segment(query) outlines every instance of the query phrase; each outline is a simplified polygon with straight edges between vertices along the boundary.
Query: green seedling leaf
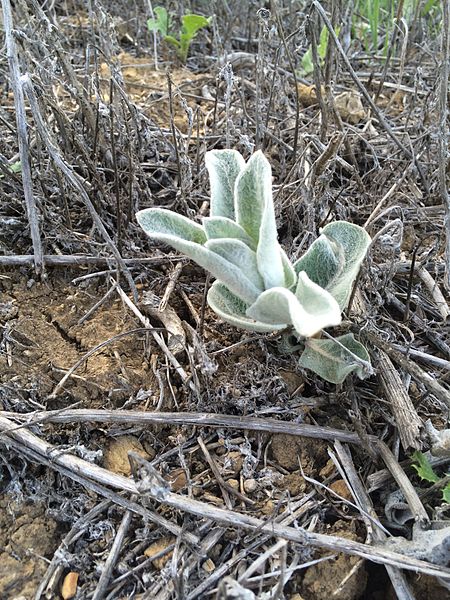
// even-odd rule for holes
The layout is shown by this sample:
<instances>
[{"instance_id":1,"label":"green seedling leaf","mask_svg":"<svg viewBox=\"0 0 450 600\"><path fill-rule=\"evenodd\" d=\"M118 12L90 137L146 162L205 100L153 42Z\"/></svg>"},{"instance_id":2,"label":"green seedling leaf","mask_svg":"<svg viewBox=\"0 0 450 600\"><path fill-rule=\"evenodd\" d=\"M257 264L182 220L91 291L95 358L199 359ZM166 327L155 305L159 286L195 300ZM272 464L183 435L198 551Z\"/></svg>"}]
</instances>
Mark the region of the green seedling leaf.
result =
<instances>
[{"instance_id":1,"label":"green seedling leaf","mask_svg":"<svg viewBox=\"0 0 450 600\"><path fill-rule=\"evenodd\" d=\"M300 358L299 363L301 367L311 370L325 380L335 384L342 383L349 374L354 372L361 380L373 372L370 363L370 358L367 351L361 343L354 339L353 334L347 334L334 339L310 339L305 342L305 349Z\"/></svg>"},{"instance_id":2,"label":"green seedling leaf","mask_svg":"<svg viewBox=\"0 0 450 600\"><path fill-rule=\"evenodd\" d=\"M356 225L343 221L337 221L324 227L319 238L313 243L305 255L298 260L294 265L296 272L305 271L314 282L323 287L336 299L341 309L345 309L348 303L354 282L358 274L362 262L371 242L371 238L364 229Z\"/></svg>"},{"instance_id":3,"label":"green seedling leaf","mask_svg":"<svg viewBox=\"0 0 450 600\"><path fill-rule=\"evenodd\" d=\"M280 248L278 243L274 210L272 196L272 181L271 168L269 163L261 151L257 151L251 157L236 179L235 190L235 213L237 221L257 245L257 251L258 269L264 280L265 287L268 288L285 285L285 277Z\"/></svg>"},{"instance_id":4,"label":"green seedling leaf","mask_svg":"<svg viewBox=\"0 0 450 600\"><path fill-rule=\"evenodd\" d=\"M22 168L21 163L20 161L17 161L13 163L8 165L5 165L10 172L15 174L20 173L21 173ZM4 174L0 173L0 179L4 178Z\"/></svg>"},{"instance_id":5,"label":"green seedling leaf","mask_svg":"<svg viewBox=\"0 0 450 600\"><path fill-rule=\"evenodd\" d=\"M238 267L204 246L207 240L203 228L185 217L164 209L152 208L140 211L136 215L137 220L147 235L153 239L163 242L171 246L176 250L183 253L224 283L234 293L244 301L250 304L254 302L261 291L250 281Z\"/></svg>"},{"instance_id":6,"label":"green seedling leaf","mask_svg":"<svg viewBox=\"0 0 450 600\"><path fill-rule=\"evenodd\" d=\"M227 287L218 281L215 281L209 290L207 298L208 304L217 315L225 321L236 327L251 331L262 332L270 332L280 330L287 326L283 324L272 325L259 322L252 319L247 316L246 311L249 306L232 293Z\"/></svg>"},{"instance_id":7,"label":"green seedling leaf","mask_svg":"<svg viewBox=\"0 0 450 600\"><path fill-rule=\"evenodd\" d=\"M239 239L256 252L256 246L243 228L238 225L235 221L225 217L204 217L202 221L205 232L207 236L208 240L220 238L224 238Z\"/></svg>"},{"instance_id":8,"label":"green seedling leaf","mask_svg":"<svg viewBox=\"0 0 450 600\"><path fill-rule=\"evenodd\" d=\"M200 29L209 25L211 18L206 18L200 15L193 14L189 14L182 17L182 28L180 33L179 58L184 62L186 62L191 43L196 36L199 30Z\"/></svg>"},{"instance_id":9,"label":"green seedling leaf","mask_svg":"<svg viewBox=\"0 0 450 600\"><path fill-rule=\"evenodd\" d=\"M440 480L439 476L435 473L427 457L423 453L419 451L415 451L411 458L418 464L412 464L413 467L417 472L420 478L425 481L432 483L436 483Z\"/></svg>"},{"instance_id":10,"label":"green seedling leaf","mask_svg":"<svg viewBox=\"0 0 450 600\"><path fill-rule=\"evenodd\" d=\"M303 56L301 60L301 75L305 75L305 76L309 75L314 72L314 68L312 58L312 50L310 46Z\"/></svg>"},{"instance_id":11,"label":"green seedling leaf","mask_svg":"<svg viewBox=\"0 0 450 600\"><path fill-rule=\"evenodd\" d=\"M226 217L232 220L235 220L235 199L234 197L236 180L238 175L245 167L245 161L239 152L232 150L214 150L206 153L205 158L205 163L209 174L211 191L210 213L211 217Z\"/></svg>"},{"instance_id":12,"label":"green seedling leaf","mask_svg":"<svg viewBox=\"0 0 450 600\"><path fill-rule=\"evenodd\" d=\"M319 58L320 66L322 66L324 62L326 56L328 44L329 34L328 30L326 26L324 26L321 31L320 36L319 43L317 47L317 53ZM310 46L303 56L301 60L301 75L308 75L314 72L314 67L312 57L312 50ZM335 30L337 36L339 35L340 29L338 26Z\"/></svg>"},{"instance_id":13,"label":"green seedling leaf","mask_svg":"<svg viewBox=\"0 0 450 600\"><path fill-rule=\"evenodd\" d=\"M447 484L443 490L443 501L450 504L450 483L448 484Z\"/></svg>"},{"instance_id":14,"label":"green seedling leaf","mask_svg":"<svg viewBox=\"0 0 450 600\"><path fill-rule=\"evenodd\" d=\"M232 239L223 239L218 239L208 240L204 246L210 250L225 259L230 263L239 268L243 275L256 286L261 293L264 289L264 283L257 269L257 264L256 253L248 247L245 243L240 240Z\"/></svg>"},{"instance_id":15,"label":"green seedling leaf","mask_svg":"<svg viewBox=\"0 0 450 600\"><path fill-rule=\"evenodd\" d=\"M186 35L188 40L191 41L195 37L199 30L205 27L208 27L211 21L211 17L207 18L201 15L195 14L187 14L182 17L182 34Z\"/></svg>"},{"instance_id":16,"label":"green seedling leaf","mask_svg":"<svg viewBox=\"0 0 450 600\"><path fill-rule=\"evenodd\" d=\"M324 290L312 282L304 272L299 276L299 283L297 287L303 293L301 297L282 287L274 287L263 292L254 303L247 310L247 315L255 320L274 325L284 323L292 325L299 336L310 337L325 327L339 324L341 320L340 309L333 297Z\"/></svg>"},{"instance_id":17,"label":"green seedling leaf","mask_svg":"<svg viewBox=\"0 0 450 600\"><path fill-rule=\"evenodd\" d=\"M174 36L170 35L166 35L165 37L164 35L164 41L168 42L175 46L175 47L179 49L181 46L179 40L177 40Z\"/></svg>"},{"instance_id":18,"label":"green seedling leaf","mask_svg":"<svg viewBox=\"0 0 450 600\"><path fill-rule=\"evenodd\" d=\"M157 18L149 18L147 21L147 26L150 31L159 31L163 36L167 36L171 25L170 21L170 17L167 11L164 7L155 7L154 12Z\"/></svg>"},{"instance_id":19,"label":"green seedling leaf","mask_svg":"<svg viewBox=\"0 0 450 600\"><path fill-rule=\"evenodd\" d=\"M321 31L320 35L319 44L317 49L318 55L320 59L324 60L326 55L328 42L329 34L328 30L326 26L324 26ZM335 35L339 35L339 30L337 30Z\"/></svg>"}]
</instances>

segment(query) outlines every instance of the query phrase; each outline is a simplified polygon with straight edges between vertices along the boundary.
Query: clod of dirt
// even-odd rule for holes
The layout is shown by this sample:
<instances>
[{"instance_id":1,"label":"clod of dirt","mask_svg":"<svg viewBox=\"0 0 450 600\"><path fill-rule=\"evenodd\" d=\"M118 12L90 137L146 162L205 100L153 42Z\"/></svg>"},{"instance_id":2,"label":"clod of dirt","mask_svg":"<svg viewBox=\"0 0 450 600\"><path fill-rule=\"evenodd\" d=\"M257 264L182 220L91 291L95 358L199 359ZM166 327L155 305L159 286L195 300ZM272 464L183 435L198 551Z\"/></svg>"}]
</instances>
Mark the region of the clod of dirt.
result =
<instances>
[{"instance_id":1,"label":"clod of dirt","mask_svg":"<svg viewBox=\"0 0 450 600\"><path fill-rule=\"evenodd\" d=\"M411 583L413 589L415 600L428 600L431 598L434 600L448 600L449 596L449 589L443 587L435 577L420 574L415 576Z\"/></svg>"},{"instance_id":2,"label":"clod of dirt","mask_svg":"<svg viewBox=\"0 0 450 600\"><path fill-rule=\"evenodd\" d=\"M291 496L297 496L305 492L306 486L306 482L300 471L296 471L287 475L283 478L282 487L290 492Z\"/></svg>"},{"instance_id":3,"label":"clod of dirt","mask_svg":"<svg viewBox=\"0 0 450 600\"><path fill-rule=\"evenodd\" d=\"M109 442L104 452L103 465L105 468L117 474L127 476L131 476L131 468L128 456L128 452L132 451L138 454L148 461L149 456L142 445L136 437L129 435L125 435L114 439Z\"/></svg>"},{"instance_id":4,"label":"clod of dirt","mask_svg":"<svg viewBox=\"0 0 450 600\"><path fill-rule=\"evenodd\" d=\"M302 594L306 600L328 600L331 596L340 600L356 600L364 594L367 578L367 574L365 570L363 562L360 558L341 554L334 562L328 561L314 565L307 570L304 580ZM358 562L360 562L360 567L355 570L347 580L347 577Z\"/></svg>"},{"instance_id":5,"label":"clod of dirt","mask_svg":"<svg viewBox=\"0 0 450 600\"><path fill-rule=\"evenodd\" d=\"M272 441L271 448L274 459L281 467L291 471L299 469L299 460L303 469L308 476L317 473L329 459L326 450L326 444L320 440L301 438L284 434L280 434L272 436Z\"/></svg>"},{"instance_id":6,"label":"clod of dirt","mask_svg":"<svg viewBox=\"0 0 450 600\"><path fill-rule=\"evenodd\" d=\"M341 479L339 479L331 483L329 487L333 491L341 497L347 500L351 501L353 498L352 494L347 485L345 481Z\"/></svg>"},{"instance_id":7,"label":"clod of dirt","mask_svg":"<svg viewBox=\"0 0 450 600\"><path fill-rule=\"evenodd\" d=\"M367 580L367 574L364 562L357 556L339 554L335 560L325 561L312 566L306 572L300 591L305 600L329 600L329 598L337 598L341 600L356 600L362 597L365 592ZM358 536L354 530L349 528L353 527L344 521L337 521L332 528L332 533L348 539L357 540Z\"/></svg>"},{"instance_id":8,"label":"clod of dirt","mask_svg":"<svg viewBox=\"0 0 450 600\"><path fill-rule=\"evenodd\" d=\"M57 523L46 516L42 504L28 504L9 506L8 499L5 497L0 500L0 598L16 598L22 595L26 598L32 598L47 568L47 563L41 557L50 558L58 544Z\"/></svg>"}]
</instances>

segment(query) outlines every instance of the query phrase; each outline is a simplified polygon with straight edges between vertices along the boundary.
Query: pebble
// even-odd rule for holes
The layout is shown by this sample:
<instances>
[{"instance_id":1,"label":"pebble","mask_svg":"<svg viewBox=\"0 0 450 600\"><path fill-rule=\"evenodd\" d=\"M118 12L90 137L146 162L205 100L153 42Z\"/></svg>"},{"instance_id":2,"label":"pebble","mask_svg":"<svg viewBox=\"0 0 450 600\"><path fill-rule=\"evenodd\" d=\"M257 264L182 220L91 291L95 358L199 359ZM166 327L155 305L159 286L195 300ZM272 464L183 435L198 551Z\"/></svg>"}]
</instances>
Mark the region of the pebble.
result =
<instances>
[{"instance_id":1,"label":"pebble","mask_svg":"<svg viewBox=\"0 0 450 600\"><path fill-rule=\"evenodd\" d=\"M244 481L243 486L246 493L250 493L254 492L257 488L257 484L256 480L251 478Z\"/></svg>"},{"instance_id":2,"label":"pebble","mask_svg":"<svg viewBox=\"0 0 450 600\"><path fill-rule=\"evenodd\" d=\"M77 572L69 572L65 577L61 589L61 595L64 600L69 600L75 597L77 591L77 587L79 575Z\"/></svg>"}]
</instances>

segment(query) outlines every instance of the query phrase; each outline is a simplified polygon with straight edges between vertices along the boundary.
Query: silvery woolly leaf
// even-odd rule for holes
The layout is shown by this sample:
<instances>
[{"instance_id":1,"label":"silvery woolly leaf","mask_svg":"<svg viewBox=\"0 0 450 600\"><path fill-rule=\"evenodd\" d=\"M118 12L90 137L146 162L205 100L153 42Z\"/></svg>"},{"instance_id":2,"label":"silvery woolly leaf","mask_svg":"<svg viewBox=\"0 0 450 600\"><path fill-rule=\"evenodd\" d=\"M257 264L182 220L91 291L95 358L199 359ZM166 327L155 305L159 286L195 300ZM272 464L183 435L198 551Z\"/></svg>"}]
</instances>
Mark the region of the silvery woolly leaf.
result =
<instances>
[{"instance_id":1,"label":"silvery woolly leaf","mask_svg":"<svg viewBox=\"0 0 450 600\"><path fill-rule=\"evenodd\" d=\"M254 286L258 288L261 293L264 289L264 283L259 273L258 273L256 256L255 252L248 247L245 243L240 240L232 239L213 239L206 242L205 247L223 258L240 269L244 277L251 281Z\"/></svg>"},{"instance_id":2,"label":"silvery woolly leaf","mask_svg":"<svg viewBox=\"0 0 450 600\"><path fill-rule=\"evenodd\" d=\"M343 265L344 257L343 249L322 234L320 237L313 242L305 254L298 260L294 263L294 268L297 273L304 271L311 280L325 289Z\"/></svg>"},{"instance_id":3,"label":"silvery woolly leaf","mask_svg":"<svg viewBox=\"0 0 450 600\"><path fill-rule=\"evenodd\" d=\"M207 240L206 234L201 226L185 217L169 210L160 208L150 208L139 211L136 215L136 219L146 234L153 238L160 239L155 236L164 234L199 244L204 244Z\"/></svg>"},{"instance_id":4,"label":"silvery woolly leaf","mask_svg":"<svg viewBox=\"0 0 450 600\"><path fill-rule=\"evenodd\" d=\"M337 300L341 309L345 309L348 303L354 282L356 278L371 241L370 237L364 229L356 225L343 221L339 221L329 224L324 227L319 238L313 243L304 256L299 259L294 265L296 272L305 271L311 280L323 287Z\"/></svg>"},{"instance_id":5,"label":"silvery woolly leaf","mask_svg":"<svg viewBox=\"0 0 450 600\"><path fill-rule=\"evenodd\" d=\"M266 288L285 285L285 278L280 249L277 239L277 234L272 195L272 178L270 164L261 151L257 151L250 158L245 167L238 175L235 186L235 208L236 220L244 229L257 245L257 251L258 269L263 277Z\"/></svg>"},{"instance_id":6,"label":"silvery woolly leaf","mask_svg":"<svg viewBox=\"0 0 450 600\"><path fill-rule=\"evenodd\" d=\"M228 286L230 290L243 300L249 303L255 302L261 290L252 283L242 272L239 268L203 245L206 241L206 236L200 226L177 214L164 209L152 208L138 212L136 216L139 223L148 236L172 246L176 250L186 255Z\"/></svg>"},{"instance_id":7,"label":"silvery woolly leaf","mask_svg":"<svg viewBox=\"0 0 450 600\"><path fill-rule=\"evenodd\" d=\"M203 217L202 222L208 240L219 238L228 238L239 239L248 245L252 250L256 250L256 245L243 228L234 221L225 217Z\"/></svg>"},{"instance_id":8,"label":"silvery woolly leaf","mask_svg":"<svg viewBox=\"0 0 450 600\"><path fill-rule=\"evenodd\" d=\"M244 159L239 152L232 150L213 150L205 154L205 163L209 174L211 191L210 214L213 217L217 216L226 217L232 220L235 220L235 204L234 200L235 182L238 175L245 165Z\"/></svg>"},{"instance_id":9,"label":"silvery woolly leaf","mask_svg":"<svg viewBox=\"0 0 450 600\"><path fill-rule=\"evenodd\" d=\"M324 379L335 384L342 383L349 374L353 372L362 380L373 372L370 362L370 358L366 349L361 343L354 339L353 334L347 334L334 339L313 339L307 340L305 349L300 358L299 364L304 368L311 370Z\"/></svg>"},{"instance_id":10,"label":"silvery woolly leaf","mask_svg":"<svg viewBox=\"0 0 450 600\"><path fill-rule=\"evenodd\" d=\"M253 320L246 315L248 304L245 303L232 293L225 285L218 281L215 281L208 292L207 300L209 305L214 312L225 321L236 327L247 330L261 332L269 332L283 329L287 326L283 324L273 325L267 324Z\"/></svg>"},{"instance_id":11,"label":"silvery woolly leaf","mask_svg":"<svg viewBox=\"0 0 450 600\"><path fill-rule=\"evenodd\" d=\"M323 328L339 324L341 320L340 309L333 297L317 285L310 281L305 273L301 273L299 277L299 283L296 289L303 294L300 298L285 288L279 287L272 288L262 293L258 298L247 310L247 315L256 320L272 324L283 323L292 324L297 333L303 337L311 337Z\"/></svg>"},{"instance_id":12,"label":"silvery woolly leaf","mask_svg":"<svg viewBox=\"0 0 450 600\"><path fill-rule=\"evenodd\" d=\"M292 264L289 259L284 250L280 247L281 258L284 272L284 287L291 289L295 284L297 280L297 275Z\"/></svg>"}]
</instances>

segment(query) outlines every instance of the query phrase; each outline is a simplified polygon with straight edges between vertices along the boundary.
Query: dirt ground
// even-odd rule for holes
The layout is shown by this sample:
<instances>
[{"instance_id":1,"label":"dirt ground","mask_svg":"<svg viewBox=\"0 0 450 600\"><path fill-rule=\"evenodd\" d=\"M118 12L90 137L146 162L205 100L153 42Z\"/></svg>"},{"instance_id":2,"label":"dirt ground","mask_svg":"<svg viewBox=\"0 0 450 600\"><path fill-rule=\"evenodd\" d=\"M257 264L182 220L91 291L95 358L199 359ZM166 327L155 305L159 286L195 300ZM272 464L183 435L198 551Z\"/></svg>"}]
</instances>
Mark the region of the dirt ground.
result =
<instances>
[{"instance_id":1,"label":"dirt ground","mask_svg":"<svg viewBox=\"0 0 450 600\"><path fill-rule=\"evenodd\" d=\"M4 52L0 57L0 400L0 600L200 599L381 600L399 597L398 589L409 586L409 600L442 600L449 596L438 577L425 574L424 569L449 578L449 562L434 562L414 546L414 516L448 527L448 507L441 494L448 478L448 453L432 457L435 441L424 423L447 432L450 363L448 291L444 284L446 261L439 136L442 129L438 73L441 42L438 12L406 14L411 37L391 38L391 62L354 37L359 22L340 3L329 2L330 18L352 25L348 52L355 74L354 78L336 48L318 59L322 68L306 74L301 60L323 23L308 3L272 2L268 15L252 2L214 4L214 23L195 39L186 65L181 64L172 46L148 35L148 3L97 3L91 13L72 2L40 4L25 0L12 6L20 71L30 73L45 129L26 98L31 186L37 205L39 233L46 258L45 273L35 273L24 169L9 169L19 160L14 79ZM339 332L353 331L368 347L375 374L362 381L353 376L336 386L301 368L284 335L243 332L221 321L204 302L210 281L203 270L162 245L149 241L137 225L134 213L158 205L193 219L208 214L209 184L204 165L205 150L234 147L247 157L260 146L272 164L279 239L291 259L299 258L327 222L343 219L367 227L374 241L358 279L357 294ZM158 496L135 495L123 482L142 483L142 464L163 489L205 507L205 515L180 509ZM386 569L385 546L373 536L375 521L387 535L412 541L406 568ZM256 525L237 526L240 517L284 525L289 531L327 536L341 545L304 543L268 534ZM435 481L420 478L410 463L417 449L433 461ZM176 19L189 10L207 14L212 7L200 2L166 3ZM125 414L162 414L162 420L145 424ZM206 514L206 508L231 511L227 522ZM22 444L7 428L34 435ZM61 455L79 459L71 469L57 460ZM186 415L186 422L164 420L165 413ZM370 560L361 550L364 544L380 554ZM128 262L118 270L115 248ZM108 411L110 420L93 417L95 411ZM386 370L394 375L395 386L386 385ZM418 423L405 444L404 430ZM294 428L310 427L308 435L298 435ZM333 427L342 437L325 434Z\"/></svg>"}]
</instances>

